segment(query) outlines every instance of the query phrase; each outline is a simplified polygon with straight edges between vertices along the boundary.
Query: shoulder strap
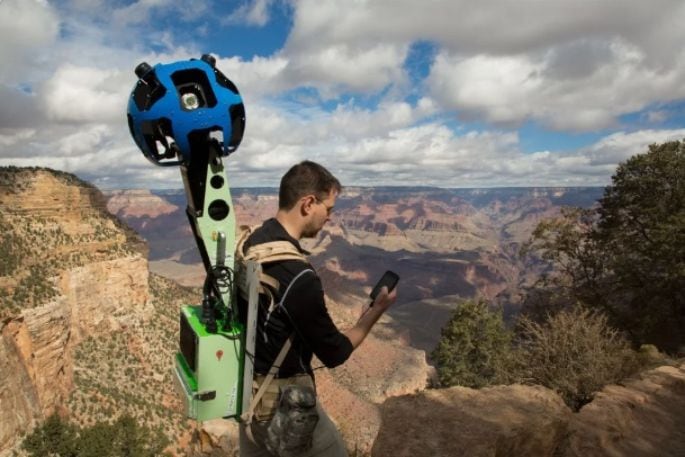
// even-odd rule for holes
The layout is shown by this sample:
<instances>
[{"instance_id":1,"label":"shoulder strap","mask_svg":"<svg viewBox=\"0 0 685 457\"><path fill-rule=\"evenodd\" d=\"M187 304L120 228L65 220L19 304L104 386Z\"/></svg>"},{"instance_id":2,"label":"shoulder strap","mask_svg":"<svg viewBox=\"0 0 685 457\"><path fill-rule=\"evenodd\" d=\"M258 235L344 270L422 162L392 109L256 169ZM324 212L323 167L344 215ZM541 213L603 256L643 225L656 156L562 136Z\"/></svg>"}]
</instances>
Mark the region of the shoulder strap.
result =
<instances>
[{"instance_id":1,"label":"shoulder strap","mask_svg":"<svg viewBox=\"0 0 685 457\"><path fill-rule=\"evenodd\" d=\"M288 241L273 241L252 246L244 252L244 244L249 237L259 226L250 227L242 226L235 253L236 263L243 264L250 259L261 264L272 262L288 260L296 260L308 262L307 257ZM248 410L242 414L241 419L247 426L248 434L254 414L254 409L263 396L279 370L281 365L292 345L294 334L291 334L284 344L281 350L272 365L265 379L252 399ZM270 315L276 305L271 289L278 290L280 284L276 279L260 272L258 292L267 295L270 301L268 314ZM284 299L292 284L304 273L311 270L305 270L292 280L283 296ZM246 294L248 291L241 289L241 293Z\"/></svg>"},{"instance_id":2,"label":"shoulder strap","mask_svg":"<svg viewBox=\"0 0 685 457\"><path fill-rule=\"evenodd\" d=\"M259 226L241 226L241 232L237 244L235 255L236 260L238 264L243 264L249 260L256 261L262 265L266 263L289 260L296 260L304 262L308 262L306 256L301 252L291 243L287 241L273 241L252 246L245 251L244 246L246 241L249 237ZM275 290L279 290L279 282L274 278L266 274L261 271L259 279L260 284L258 292L269 297L269 310L273 310L275 302L271 289ZM240 286L240 291L243 296L247 296L247 290Z\"/></svg>"},{"instance_id":3,"label":"shoulder strap","mask_svg":"<svg viewBox=\"0 0 685 457\"><path fill-rule=\"evenodd\" d=\"M266 390L276 375L292 344L294 335L293 334L287 339L264 380L257 392L253 397L248 410L242 414L241 418L248 427L251 424L256 406L266 391Z\"/></svg>"},{"instance_id":4,"label":"shoulder strap","mask_svg":"<svg viewBox=\"0 0 685 457\"><path fill-rule=\"evenodd\" d=\"M261 226L255 226L251 227L245 226L241 226L241 231L236 248L236 258L240 260L254 260L262 264L272 262L284 260L300 260L304 262L308 261L305 255L300 251L291 243L284 240L267 242L251 246L246 252L244 248L245 243L251 234Z\"/></svg>"}]
</instances>

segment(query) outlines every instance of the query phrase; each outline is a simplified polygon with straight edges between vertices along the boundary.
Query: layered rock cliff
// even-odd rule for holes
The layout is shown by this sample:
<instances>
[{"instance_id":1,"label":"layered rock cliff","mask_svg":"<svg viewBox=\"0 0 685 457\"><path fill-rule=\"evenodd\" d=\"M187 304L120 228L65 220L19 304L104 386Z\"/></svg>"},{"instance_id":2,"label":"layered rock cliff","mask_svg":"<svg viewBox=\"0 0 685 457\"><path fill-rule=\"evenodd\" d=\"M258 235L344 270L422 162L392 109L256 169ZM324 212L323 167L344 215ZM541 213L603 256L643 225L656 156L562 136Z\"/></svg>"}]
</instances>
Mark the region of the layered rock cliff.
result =
<instances>
[{"instance_id":1,"label":"layered rock cliff","mask_svg":"<svg viewBox=\"0 0 685 457\"><path fill-rule=\"evenodd\" d=\"M146 252L139 238L105 211L105 199L98 190L70 175L43 169L0 168L0 232L3 262L0 278L0 435L0 450L10 447L39 420L63 407L72 389L74 373L73 348L87 337L104 334L120 326L126 315L144 306L148 300L148 276Z\"/></svg>"},{"instance_id":2,"label":"layered rock cliff","mask_svg":"<svg viewBox=\"0 0 685 457\"><path fill-rule=\"evenodd\" d=\"M620 456L624 457L685 456L685 365L682 361L675 366L664 366L644 372L620 386L614 385L606 386L593 401L582 408L579 413L573 413L554 392L539 386L498 386L477 390L460 387L429 391L390 399L383 404L380 431L371 455L381 457L456 456L485 457L506 456L567 457Z\"/></svg>"}]
</instances>

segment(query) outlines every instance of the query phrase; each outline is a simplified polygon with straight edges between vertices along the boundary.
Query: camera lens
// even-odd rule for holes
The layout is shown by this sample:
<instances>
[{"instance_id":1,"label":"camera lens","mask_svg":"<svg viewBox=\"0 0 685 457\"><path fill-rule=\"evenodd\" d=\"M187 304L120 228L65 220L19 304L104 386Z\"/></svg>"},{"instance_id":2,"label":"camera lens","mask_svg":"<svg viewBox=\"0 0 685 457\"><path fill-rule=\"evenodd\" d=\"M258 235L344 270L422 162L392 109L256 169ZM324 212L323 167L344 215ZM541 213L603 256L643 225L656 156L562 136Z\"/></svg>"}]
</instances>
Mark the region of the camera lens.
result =
<instances>
[{"instance_id":1,"label":"camera lens","mask_svg":"<svg viewBox=\"0 0 685 457\"><path fill-rule=\"evenodd\" d=\"M200 101L197 95L193 92L189 92L181 95L181 103L184 109L188 110L192 110L197 109L200 105Z\"/></svg>"}]
</instances>

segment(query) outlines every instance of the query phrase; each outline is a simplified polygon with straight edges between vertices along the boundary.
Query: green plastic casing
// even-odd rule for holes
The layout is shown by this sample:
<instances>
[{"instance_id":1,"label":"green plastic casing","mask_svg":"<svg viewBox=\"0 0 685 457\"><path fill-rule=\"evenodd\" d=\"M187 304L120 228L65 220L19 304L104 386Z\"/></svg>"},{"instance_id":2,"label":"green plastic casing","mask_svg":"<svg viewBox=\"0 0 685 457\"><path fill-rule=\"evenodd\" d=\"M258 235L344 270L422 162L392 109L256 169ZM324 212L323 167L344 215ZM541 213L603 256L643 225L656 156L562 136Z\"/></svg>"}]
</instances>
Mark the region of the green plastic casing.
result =
<instances>
[{"instance_id":1,"label":"green plastic casing","mask_svg":"<svg viewBox=\"0 0 685 457\"><path fill-rule=\"evenodd\" d=\"M222 303L217 306L217 332L209 333L202 321L202 307L190 305L181 308L180 350L174 357L174 380L185 404L186 416L201 421L229 417L238 418L242 411L242 390L244 363L244 344L245 338L243 327L236 319L235 298L235 288L233 284L220 290ZM212 142L196 157L206 157L206 162L200 162L195 166L185 165L181 167L186 195L189 205L187 211L194 234L207 269L221 266L234 270L234 256L236 223L226 169L219 155L219 150Z\"/></svg>"},{"instance_id":2,"label":"green plastic casing","mask_svg":"<svg viewBox=\"0 0 685 457\"><path fill-rule=\"evenodd\" d=\"M232 328L219 328L216 334L208 333L200 320L202 311L201 306L184 306L181 311L181 320L185 319L188 325L182 332L189 332L194 341L188 342L186 350L194 351L195 369L194 372L181 352L177 353L175 359L175 374L176 384L185 403L185 408L188 417L202 421L218 418L239 417L242 412L242 389L244 358L244 351L242 350L243 330L239 324Z\"/></svg>"}]
</instances>

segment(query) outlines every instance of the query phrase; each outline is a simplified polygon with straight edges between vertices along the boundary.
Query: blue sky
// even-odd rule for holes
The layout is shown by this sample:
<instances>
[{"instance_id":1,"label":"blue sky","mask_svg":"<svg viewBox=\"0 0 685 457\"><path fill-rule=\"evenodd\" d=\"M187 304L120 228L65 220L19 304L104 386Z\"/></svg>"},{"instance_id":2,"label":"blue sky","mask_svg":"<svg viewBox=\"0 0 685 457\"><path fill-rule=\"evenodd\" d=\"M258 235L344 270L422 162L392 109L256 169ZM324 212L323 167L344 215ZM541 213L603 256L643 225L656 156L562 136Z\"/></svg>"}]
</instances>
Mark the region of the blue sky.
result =
<instances>
[{"instance_id":1,"label":"blue sky","mask_svg":"<svg viewBox=\"0 0 685 457\"><path fill-rule=\"evenodd\" d=\"M153 65L214 54L219 69L241 90L247 114L247 127L241 148L228 159L233 186L275 186L288 166L306 158L319 161L339 176L344 185L429 185L455 187L607 185L617 164L655 142L685 138L685 2L678 0L556 0L491 0L483 3L464 0L235 0L137 0L0 0L0 165L45 166L72 172L103 188L180 188L179 170L156 167L146 161L129 136L125 115L128 97L136 79L132 69L143 60Z\"/></svg>"}]
</instances>

